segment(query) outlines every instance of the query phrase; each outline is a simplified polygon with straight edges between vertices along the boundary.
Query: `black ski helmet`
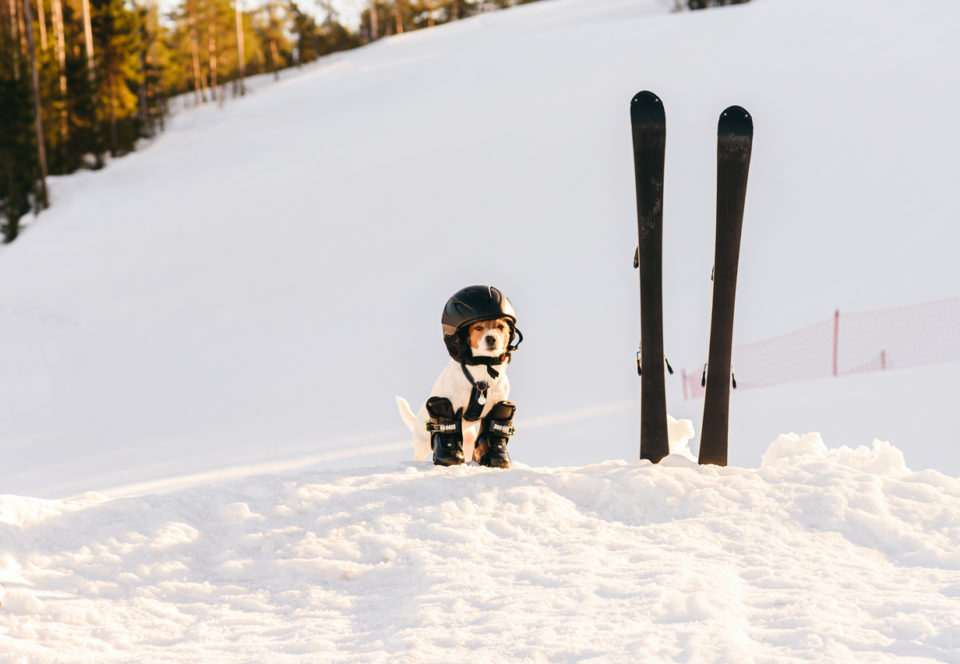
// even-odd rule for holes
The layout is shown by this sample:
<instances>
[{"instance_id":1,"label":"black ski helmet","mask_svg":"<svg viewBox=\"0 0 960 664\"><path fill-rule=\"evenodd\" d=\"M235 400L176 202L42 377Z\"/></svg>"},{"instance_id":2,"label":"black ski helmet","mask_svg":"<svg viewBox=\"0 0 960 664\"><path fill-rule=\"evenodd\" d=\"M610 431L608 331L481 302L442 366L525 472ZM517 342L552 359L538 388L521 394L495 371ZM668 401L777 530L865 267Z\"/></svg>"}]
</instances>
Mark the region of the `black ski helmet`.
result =
<instances>
[{"instance_id":1,"label":"black ski helmet","mask_svg":"<svg viewBox=\"0 0 960 664\"><path fill-rule=\"evenodd\" d=\"M465 361L470 359L469 345L465 340L465 331L469 325L475 322L500 318L507 319L511 327L511 338L505 357L509 361L510 353L517 348L523 337L516 327L517 318L512 303L500 290L492 286L474 285L461 289L448 299L443 310L441 321L445 344L452 358L459 361ZM514 333L519 337L516 344L512 344Z\"/></svg>"}]
</instances>

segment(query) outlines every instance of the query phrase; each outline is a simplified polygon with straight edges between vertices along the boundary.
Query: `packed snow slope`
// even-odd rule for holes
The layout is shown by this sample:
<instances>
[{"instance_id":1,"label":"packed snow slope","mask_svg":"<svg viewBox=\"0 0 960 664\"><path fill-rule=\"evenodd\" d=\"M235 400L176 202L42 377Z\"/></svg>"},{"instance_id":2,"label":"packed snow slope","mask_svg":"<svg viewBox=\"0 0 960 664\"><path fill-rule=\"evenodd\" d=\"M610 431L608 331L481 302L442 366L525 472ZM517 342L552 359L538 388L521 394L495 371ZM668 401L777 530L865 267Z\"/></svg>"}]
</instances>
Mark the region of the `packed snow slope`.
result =
<instances>
[{"instance_id":1,"label":"packed snow slope","mask_svg":"<svg viewBox=\"0 0 960 664\"><path fill-rule=\"evenodd\" d=\"M756 116L756 138L745 221L735 335L738 342L758 340L821 320L834 311L880 308L958 295L958 168L960 88L954 85L960 5L952 0L762 0L726 9L672 15L659 0L549 0L387 40L324 60L237 101L181 113L155 143L98 171L53 181L54 205L0 258L0 491L53 498L236 466L277 469L310 463L344 467L408 459L407 435L393 406L395 393L419 404L446 360L438 319L445 298L468 283L494 283L514 300L526 338L510 370L521 431L511 444L515 458L532 465L577 464L638 456L637 378L632 364L638 338L637 275L630 267L636 232L628 105L637 90L654 89L665 101L668 123L664 250L667 354L675 366L699 367L707 348L713 243L716 120L724 106L741 103ZM908 464L960 474L956 429L941 424L958 393L953 366L922 382L913 372L734 397L731 460L749 467L782 431L820 431L835 445L888 440L907 452ZM677 381L670 382L670 412L699 422L700 402L682 403Z\"/></svg>"},{"instance_id":2,"label":"packed snow slope","mask_svg":"<svg viewBox=\"0 0 960 664\"><path fill-rule=\"evenodd\" d=\"M580 467L517 468L506 472L475 467L437 469L426 463L248 478L224 485L112 501L94 493L65 502L0 496L0 575L5 593L0 610L0 662L172 662L344 663L509 662L960 662L960 480L931 471L909 472L899 451L887 445L827 450L818 436L783 436L770 447L759 469L700 467L676 455L661 463L612 461Z\"/></svg>"}]
</instances>

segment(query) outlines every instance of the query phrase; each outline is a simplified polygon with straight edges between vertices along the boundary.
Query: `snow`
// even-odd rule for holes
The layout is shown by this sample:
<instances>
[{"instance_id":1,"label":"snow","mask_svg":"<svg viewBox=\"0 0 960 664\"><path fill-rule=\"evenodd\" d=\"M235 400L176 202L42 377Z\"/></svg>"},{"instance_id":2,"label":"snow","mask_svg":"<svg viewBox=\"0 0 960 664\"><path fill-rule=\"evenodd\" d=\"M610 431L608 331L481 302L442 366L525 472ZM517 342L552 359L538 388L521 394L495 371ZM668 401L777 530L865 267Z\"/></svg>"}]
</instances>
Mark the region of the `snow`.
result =
<instances>
[{"instance_id":1,"label":"snow","mask_svg":"<svg viewBox=\"0 0 960 664\"><path fill-rule=\"evenodd\" d=\"M952 194L960 130L952 116L954 89L941 84L960 49L950 30L953 3L759 1L723 10L673 14L653 0L550 0L385 40L290 73L276 86L261 78L243 101L181 113L157 142L96 172L52 181L55 204L0 260L0 346L17 352L0 354L0 485L4 491L55 498L176 477L332 455L330 467L406 459L406 432L391 404L398 393L417 407L446 360L437 320L445 298L468 283L494 283L513 299L526 340L509 373L523 430L513 455L530 464L583 464L609 458L635 459L638 424L633 356L638 339L637 275L631 268L635 211L628 119L628 100L643 87L663 97L668 115L665 251L665 347L673 366L699 367L706 353L711 290L715 117L732 102L749 108L757 124L744 234L734 338L742 344L803 327L832 313L889 307L956 295L960 280L952 254L960 200ZM778 433L818 431L835 444L869 444L877 437L908 451L912 465L960 475L960 457L940 421L957 396L953 366L797 386L733 397L731 462L753 466ZM701 402L684 402L676 379L668 381L671 414L700 423ZM891 127L910 127L909 140L878 141ZM597 416L570 421L564 414L594 410Z\"/></svg>"},{"instance_id":2,"label":"snow","mask_svg":"<svg viewBox=\"0 0 960 664\"><path fill-rule=\"evenodd\" d=\"M671 15L660 0L546 0L337 54L273 82L260 78L244 100L181 112L153 144L98 171L52 180L53 206L0 254L0 615L0 662L494 661L687 661L960 661L960 446L950 417L957 401L956 363L790 384L733 393L729 468L698 467L683 442L658 466L638 461L637 320L633 175L629 148L628 101L639 89L654 89L665 101L668 122L665 221L666 351L675 367L700 365L710 322L715 117L730 103L745 105L757 121L737 298L736 341L756 341L819 321L834 311L878 309L957 295L955 157L960 141L953 77L960 7L947 0L761 0L721 10ZM509 370L518 416L511 471L412 463L409 435L395 413L394 394L418 404L446 361L437 318L445 298L464 285L487 282L504 289L516 306L526 339ZM668 382L670 414L698 425L703 401L683 401L675 379Z\"/></svg>"},{"instance_id":3,"label":"snow","mask_svg":"<svg viewBox=\"0 0 960 664\"><path fill-rule=\"evenodd\" d=\"M6 587L0 627L0 661L55 662L71 651L77 661L360 662L635 661L640 652L646 661L959 661L960 643L960 480L933 471L911 472L891 445L830 449L815 435L781 435L755 469L613 461L577 467L518 467L508 472L472 467L438 469L424 462L337 471L307 471L294 476L265 475L171 493L116 499L94 494L62 502L9 496L0 498L5 550L0 564Z\"/></svg>"}]
</instances>

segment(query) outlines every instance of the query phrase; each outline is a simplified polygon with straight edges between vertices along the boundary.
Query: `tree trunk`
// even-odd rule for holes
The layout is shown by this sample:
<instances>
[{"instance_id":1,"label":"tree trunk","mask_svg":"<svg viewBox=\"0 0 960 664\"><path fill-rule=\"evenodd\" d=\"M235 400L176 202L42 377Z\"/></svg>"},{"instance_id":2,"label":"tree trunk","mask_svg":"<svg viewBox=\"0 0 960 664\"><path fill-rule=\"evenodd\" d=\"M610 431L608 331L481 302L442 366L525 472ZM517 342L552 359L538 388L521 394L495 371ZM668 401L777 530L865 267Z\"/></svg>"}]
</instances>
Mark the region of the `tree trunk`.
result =
<instances>
[{"instance_id":1,"label":"tree trunk","mask_svg":"<svg viewBox=\"0 0 960 664\"><path fill-rule=\"evenodd\" d=\"M435 21L433 13L434 9L433 2L428 2L426 3L428 18L428 27L435 27Z\"/></svg>"},{"instance_id":2,"label":"tree trunk","mask_svg":"<svg viewBox=\"0 0 960 664\"><path fill-rule=\"evenodd\" d=\"M208 53L209 83L211 94L211 100L215 100L217 92L218 81L217 72L217 51L216 38L215 15L213 3L210 3L208 11Z\"/></svg>"},{"instance_id":3,"label":"tree trunk","mask_svg":"<svg viewBox=\"0 0 960 664\"><path fill-rule=\"evenodd\" d=\"M197 105L206 102L206 97L200 70L199 59L199 48L195 17L192 3L188 3L187 9L188 13L188 21L191 37L191 49L195 96Z\"/></svg>"},{"instance_id":4,"label":"tree trunk","mask_svg":"<svg viewBox=\"0 0 960 664\"><path fill-rule=\"evenodd\" d=\"M19 46L18 53L28 53L28 45L26 37L26 33L24 13L24 7L20 7L19 0L14 0L15 4L17 7L17 17L19 40Z\"/></svg>"},{"instance_id":5,"label":"tree trunk","mask_svg":"<svg viewBox=\"0 0 960 664\"><path fill-rule=\"evenodd\" d=\"M16 0L9 0L10 22L10 28L11 42L13 49L13 68L15 81L20 79L20 48L18 48L20 40L20 35L18 29L18 22L19 14L17 10L17 4Z\"/></svg>"},{"instance_id":6,"label":"tree trunk","mask_svg":"<svg viewBox=\"0 0 960 664\"><path fill-rule=\"evenodd\" d=\"M395 16L396 30L397 34L402 34L404 30L403 25L402 19L401 4L401 0L394 0L394 12Z\"/></svg>"},{"instance_id":7,"label":"tree trunk","mask_svg":"<svg viewBox=\"0 0 960 664\"><path fill-rule=\"evenodd\" d=\"M165 127L165 115L168 111L167 106L167 101L164 96L165 94L165 89L161 81L158 86L157 77L151 77L147 92L149 98L152 102L155 111L153 121L157 126L160 132L164 131ZM156 57L152 53L154 46L152 42L147 55L147 61L152 67Z\"/></svg>"},{"instance_id":8,"label":"tree trunk","mask_svg":"<svg viewBox=\"0 0 960 664\"><path fill-rule=\"evenodd\" d=\"M140 111L141 129L141 135L148 137L153 137L152 116L150 110L147 91L148 61L146 49L141 46L140 53L141 81L138 86L138 99Z\"/></svg>"},{"instance_id":9,"label":"tree trunk","mask_svg":"<svg viewBox=\"0 0 960 664\"><path fill-rule=\"evenodd\" d=\"M375 41L379 38L378 29L378 21L376 0L371 0L370 13L371 41Z\"/></svg>"},{"instance_id":10,"label":"tree trunk","mask_svg":"<svg viewBox=\"0 0 960 664\"><path fill-rule=\"evenodd\" d=\"M149 9L137 6L138 23L137 27L139 63L141 76L138 86L138 100L139 116L141 125L140 130L140 135L149 137L153 135L152 129L151 114L149 108L147 92L147 86L149 71L147 50L149 46Z\"/></svg>"},{"instance_id":11,"label":"tree trunk","mask_svg":"<svg viewBox=\"0 0 960 664\"><path fill-rule=\"evenodd\" d=\"M163 111L158 109L157 92L153 76L148 76L153 69L153 61L152 52L154 39L150 39L144 51L145 93L145 100L147 112L148 126L150 136L156 135L155 123L158 115L162 128L162 119Z\"/></svg>"},{"instance_id":12,"label":"tree trunk","mask_svg":"<svg viewBox=\"0 0 960 664\"><path fill-rule=\"evenodd\" d=\"M37 140L38 163L40 170L40 195L37 206L40 210L48 207L48 199L46 183L47 169L43 127L42 122L42 108L40 99L39 80L36 58L36 52L33 31L32 9L29 0L24 0L23 13L26 24L26 37L28 44L28 56L30 61Z\"/></svg>"},{"instance_id":13,"label":"tree trunk","mask_svg":"<svg viewBox=\"0 0 960 664\"><path fill-rule=\"evenodd\" d=\"M279 55L276 40L275 38L271 38L270 43L271 54L271 58L274 76L275 76L275 80L279 80Z\"/></svg>"},{"instance_id":14,"label":"tree trunk","mask_svg":"<svg viewBox=\"0 0 960 664\"><path fill-rule=\"evenodd\" d=\"M84 26L85 45L89 77L92 85L95 81L95 76L94 55L92 29L91 21L89 0L81 0Z\"/></svg>"},{"instance_id":15,"label":"tree trunk","mask_svg":"<svg viewBox=\"0 0 960 664\"><path fill-rule=\"evenodd\" d=\"M115 78L114 65L112 58L108 58L107 63L108 70L107 75L109 102L109 114L110 136L111 145L110 152L112 157L118 157L118 142L115 105L116 105L115 94Z\"/></svg>"},{"instance_id":16,"label":"tree trunk","mask_svg":"<svg viewBox=\"0 0 960 664\"><path fill-rule=\"evenodd\" d=\"M96 161L96 167L100 169L103 165L103 161L99 147L100 128L97 98L96 74L95 69L93 41L91 20L89 0L81 0L84 26L85 45L87 61L88 73L93 104L92 117L93 130L97 141L97 148L95 149Z\"/></svg>"},{"instance_id":17,"label":"tree trunk","mask_svg":"<svg viewBox=\"0 0 960 664\"><path fill-rule=\"evenodd\" d=\"M62 147L65 152L68 138L67 87L64 27L61 0L52 0L52 17L58 66L60 102L59 115L59 121Z\"/></svg>"},{"instance_id":18,"label":"tree trunk","mask_svg":"<svg viewBox=\"0 0 960 664\"><path fill-rule=\"evenodd\" d=\"M43 2L43 0L37 0L38 12L38 21L41 44L41 50L46 51L48 47L47 40L47 35Z\"/></svg>"},{"instance_id":19,"label":"tree trunk","mask_svg":"<svg viewBox=\"0 0 960 664\"><path fill-rule=\"evenodd\" d=\"M241 96L245 96L245 55L242 16L239 0L234 0L237 36L238 62L239 92Z\"/></svg>"},{"instance_id":20,"label":"tree trunk","mask_svg":"<svg viewBox=\"0 0 960 664\"><path fill-rule=\"evenodd\" d=\"M19 0L14 0L17 4L17 11L18 29L21 51L25 53L27 52L27 46L24 13L24 8L19 5Z\"/></svg>"}]
</instances>

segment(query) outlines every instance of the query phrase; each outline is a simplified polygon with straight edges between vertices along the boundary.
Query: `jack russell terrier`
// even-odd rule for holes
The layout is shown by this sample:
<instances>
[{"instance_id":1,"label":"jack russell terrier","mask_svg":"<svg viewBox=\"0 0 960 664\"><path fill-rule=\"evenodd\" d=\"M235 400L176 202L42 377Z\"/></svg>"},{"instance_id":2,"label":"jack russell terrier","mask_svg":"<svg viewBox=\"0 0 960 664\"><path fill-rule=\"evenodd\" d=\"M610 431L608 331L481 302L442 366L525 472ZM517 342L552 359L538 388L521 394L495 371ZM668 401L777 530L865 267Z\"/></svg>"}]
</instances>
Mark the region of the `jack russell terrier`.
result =
<instances>
[{"instance_id":1,"label":"jack russell terrier","mask_svg":"<svg viewBox=\"0 0 960 664\"><path fill-rule=\"evenodd\" d=\"M516 405L508 401L510 386L506 371L512 354L524 337L516 327L516 314L510 301L496 288L489 286L470 286L459 291L447 301L441 320L446 344L451 359L432 387L430 395L415 416L405 398L396 397L401 417L413 434L414 460L425 460L432 448L434 464L445 466L463 464L465 459L490 467L509 468L510 460L506 447L515 430L512 423ZM515 345L511 342L516 334L518 339Z\"/></svg>"}]
</instances>

